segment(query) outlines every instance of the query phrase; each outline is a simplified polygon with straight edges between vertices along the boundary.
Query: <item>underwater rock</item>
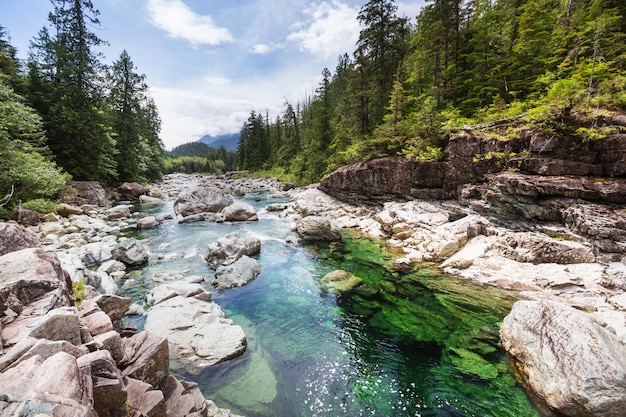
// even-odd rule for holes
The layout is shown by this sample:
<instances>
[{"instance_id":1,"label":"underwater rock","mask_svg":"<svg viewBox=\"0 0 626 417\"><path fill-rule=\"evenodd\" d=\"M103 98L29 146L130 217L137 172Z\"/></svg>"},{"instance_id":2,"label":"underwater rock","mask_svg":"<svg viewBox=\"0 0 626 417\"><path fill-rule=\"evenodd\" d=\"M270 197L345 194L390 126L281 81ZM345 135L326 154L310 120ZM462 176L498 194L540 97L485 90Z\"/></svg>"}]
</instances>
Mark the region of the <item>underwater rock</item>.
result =
<instances>
[{"instance_id":1,"label":"underwater rock","mask_svg":"<svg viewBox=\"0 0 626 417\"><path fill-rule=\"evenodd\" d=\"M327 289L331 289L341 293L349 291L357 287L362 284L362 279L346 271L342 270L335 270L325 275L320 281Z\"/></svg>"}]
</instances>

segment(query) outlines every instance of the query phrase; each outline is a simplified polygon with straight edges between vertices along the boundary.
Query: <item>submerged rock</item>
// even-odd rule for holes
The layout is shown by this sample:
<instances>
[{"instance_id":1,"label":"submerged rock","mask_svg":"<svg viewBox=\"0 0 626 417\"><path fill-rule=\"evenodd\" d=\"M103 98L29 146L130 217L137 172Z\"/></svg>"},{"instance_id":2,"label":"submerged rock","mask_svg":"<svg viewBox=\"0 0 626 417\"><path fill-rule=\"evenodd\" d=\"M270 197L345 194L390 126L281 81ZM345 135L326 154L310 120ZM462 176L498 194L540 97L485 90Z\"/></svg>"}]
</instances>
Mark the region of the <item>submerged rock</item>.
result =
<instances>
[{"instance_id":1,"label":"submerged rock","mask_svg":"<svg viewBox=\"0 0 626 417\"><path fill-rule=\"evenodd\" d=\"M614 336L594 321L590 315L554 301L518 301L503 322L500 334L503 346L515 359L521 363L523 372L530 386L550 407L567 416L589 416L616 417L626 415L626 350L617 341Z\"/></svg>"},{"instance_id":2,"label":"submerged rock","mask_svg":"<svg viewBox=\"0 0 626 417\"><path fill-rule=\"evenodd\" d=\"M362 279L346 271L342 270L336 270L327 274L319 280L326 288L334 290L338 292L347 292L362 284Z\"/></svg>"}]
</instances>

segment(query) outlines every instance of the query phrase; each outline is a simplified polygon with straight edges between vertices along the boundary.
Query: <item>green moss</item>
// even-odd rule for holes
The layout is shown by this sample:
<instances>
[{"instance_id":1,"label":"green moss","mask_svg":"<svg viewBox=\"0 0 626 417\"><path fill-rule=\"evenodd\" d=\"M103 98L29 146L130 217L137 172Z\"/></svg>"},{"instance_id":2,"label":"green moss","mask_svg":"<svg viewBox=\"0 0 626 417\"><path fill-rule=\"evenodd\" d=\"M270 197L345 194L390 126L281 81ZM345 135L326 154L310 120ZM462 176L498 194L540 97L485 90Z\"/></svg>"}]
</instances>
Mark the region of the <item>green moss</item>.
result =
<instances>
[{"instance_id":1,"label":"green moss","mask_svg":"<svg viewBox=\"0 0 626 417\"><path fill-rule=\"evenodd\" d=\"M447 357L453 365L457 367L461 372L471 374L487 380L496 378L500 372L498 364L493 364L484 359L481 355L460 347L451 347L448 351Z\"/></svg>"}]
</instances>

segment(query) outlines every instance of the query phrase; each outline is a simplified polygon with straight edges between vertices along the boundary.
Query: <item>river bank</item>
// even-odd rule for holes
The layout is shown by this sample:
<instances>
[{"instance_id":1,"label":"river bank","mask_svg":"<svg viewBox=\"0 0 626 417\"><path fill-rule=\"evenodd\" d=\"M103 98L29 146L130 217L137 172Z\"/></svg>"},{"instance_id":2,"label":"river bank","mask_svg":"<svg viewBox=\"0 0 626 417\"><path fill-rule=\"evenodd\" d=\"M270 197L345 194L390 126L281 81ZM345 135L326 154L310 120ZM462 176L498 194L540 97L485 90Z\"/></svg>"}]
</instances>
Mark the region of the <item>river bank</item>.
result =
<instances>
[{"instance_id":1,"label":"river bank","mask_svg":"<svg viewBox=\"0 0 626 417\"><path fill-rule=\"evenodd\" d=\"M551 300L587 312L580 320L593 316L591 328L600 327L608 330L606 338L616 355L607 355L609 364L623 353L625 317L622 295L626 281L623 260L592 252L590 242L566 227L556 224L536 224L520 221L504 224L500 218L475 210L476 205L451 201L416 200L405 202L388 202L382 205L349 204L327 195L314 186L303 189L282 189L278 181L196 177L192 183L221 190L227 195L240 195L259 190L275 195L277 203L268 206L268 210L276 210L297 229L301 219L326 218L331 229L357 229L369 236L387 239L387 246L403 254L386 267L391 271L405 273L424 263L468 280L516 291L522 298L542 301ZM198 255L172 252L166 244L156 253L149 253L141 242L130 236L122 236L124 231L158 226L166 222L222 222L220 215L201 212L158 217L131 212L131 204L120 204L107 210L94 205L82 205L81 211L31 227L32 245L42 244L45 251L54 252L73 281L84 280L105 292L115 293L121 277L151 259L166 262L168 258ZM178 321L162 327L161 337L172 336L172 329L182 329L198 325L219 327L231 335L215 342L221 346L233 341L233 347L224 351L223 358L235 356L245 349L245 335L225 315L200 283L206 279L192 274L160 276L161 284L150 292L151 303L165 309L161 317L177 317ZM141 199L146 206L177 198L189 182L187 177L171 176L162 183L117 198ZM597 378L601 370L610 369L606 363L575 362L567 355L556 356L554 366L564 368L566 375L553 375L565 382L559 386L563 392L578 383L574 375L590 375L572 366L591 368ZM205 366L223 360L212 357L214 349L193 349L199 342L192 339L174 341L183 352L187 343L190 360ZM620 213L608 213L586 205L578 208L589 224L621 230L619 221L592 221L596 215L619 220ZM18 337L6 329L22 327L12 320L3 333L9 353L18 343ZM522 335L508 339L507 350L514 351ZM559 346L570 345L572 336L560 334ZM620 371L618 366L616 381L602 380L601 384L619 384ZM590 350L587 337L581 341L580 351ZM605 397L612 396L613 404L620 399L614 393L600 392ZM142 314L142 306L133 306L130 312ZM123 280L125 286L133 286L132 278ZM212 317L198 323L197 316ZM562 311L547 305L545 311ZM173 314L182 311L184 306L190 314ZM537 377L543 378L548 371L544 370ZM549 331L541 337L555 336ZM71 305L71 294L65 303ZM592 385L588 392L597 392ZM553 313L557 317L568 315Z\"/></svg>"}]
</instances>

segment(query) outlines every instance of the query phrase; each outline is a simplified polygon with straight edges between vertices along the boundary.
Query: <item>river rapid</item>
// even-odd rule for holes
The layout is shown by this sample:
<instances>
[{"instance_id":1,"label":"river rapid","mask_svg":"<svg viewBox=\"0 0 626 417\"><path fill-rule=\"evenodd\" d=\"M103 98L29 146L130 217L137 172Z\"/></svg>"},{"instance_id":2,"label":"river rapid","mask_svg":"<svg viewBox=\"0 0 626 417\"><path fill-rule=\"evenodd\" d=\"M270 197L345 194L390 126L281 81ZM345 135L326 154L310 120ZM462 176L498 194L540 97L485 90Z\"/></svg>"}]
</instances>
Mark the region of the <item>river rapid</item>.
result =
<instances>
[{"instance_id":1,"label":"river rapid","mask_svg":"<svg viewBox=\"0 0 626 417\"><path fill-rule=\"evenodd\" d=\"M122 293L142 305L146 294L158 281L159 274L211 276L213 272L204 259L208 244L233 231L256 234L262 241L261 253L256 257L263 271L254 281L242 287L211 292L228 317L244 329L248 342L247 351L240 357L203 369L196 369L173 357L170 364L175 375L199 384L204 396L242 416L454 416L539 417L548 415L538 409L516 381L514 368L499 345L498 328L515 300L514 295L496 289L469 284L426 267L410 273L395 272L388 266L395 255L387 251L383 240L369 239L346 230L339 244L298 244L292 221L266 209L268 204L288 202L265 192L250 192L235 199L254 205L260 219L256 222L230 223L203 222L180 224L174 220L163 222L158 228L139 232L133 236L143 240L151 256L147 265L126 275ZM325 289L319 280L327 273L339 269L349 271L364 281L355 291L342 294ZM174 214L172 200L165 205L151 208L139 207L142 212L153 215ZM143 318L133 318L128 323L142 329Z\"/></svg>"}]
</instances>

